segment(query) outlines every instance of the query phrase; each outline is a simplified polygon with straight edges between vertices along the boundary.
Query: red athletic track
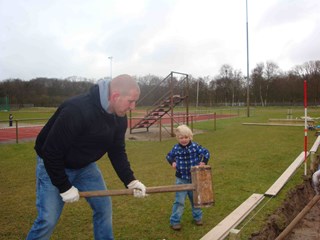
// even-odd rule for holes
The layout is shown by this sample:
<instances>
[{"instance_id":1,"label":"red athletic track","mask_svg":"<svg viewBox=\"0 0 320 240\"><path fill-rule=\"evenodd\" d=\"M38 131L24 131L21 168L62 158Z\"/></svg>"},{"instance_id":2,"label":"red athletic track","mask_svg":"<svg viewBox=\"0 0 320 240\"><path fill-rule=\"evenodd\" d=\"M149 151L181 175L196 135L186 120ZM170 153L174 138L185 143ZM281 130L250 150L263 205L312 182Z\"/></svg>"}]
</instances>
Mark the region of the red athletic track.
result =
<instances>
[{"instance_id":1,"label":"red athletic track","mask_svg":"<svg viewBox=\"0 0 320 240\"><path fill-rule=\"evenodd\" d=\"M18 130L18 141L22 140L35 139L38 134L42 128L44 126L26 126L24 127L19 127ZM0 128L0 143L11 142L15 142L16 138L16 128L14 127L10 127L6 128ZM195 115L192 117L192 121L203 121L215 118L213 114L202 114L200 115ZM235 117L237 115L216 115L216 119ZM181 117L175 116L175 120L181 123L185 122L185 117ZM163 118L162 120L162 124L166 124L170 123L170 118ZM139 119L135 119L131 121L134 125L138 120ZM188 120L191 121L191 119ZM128 125L129 127L129 122Z\"/></svg>"},{"instance_id":2,"label":"red athletic track","mask_svg":"<svg viewBox=\"0 0 320 240\"><path fill-rule=\"evenodd\" d=\"M19 127L18 130L18 137L19 141L22 140L30 139L34 139L38 134L42 128L44 126L27 126L25 127ZM16 129L15 127L12 127L8 128L4 128L0 129L0 143L3 142L8 142L15 141L16 139Z\"/></svg>"}]
</instances>

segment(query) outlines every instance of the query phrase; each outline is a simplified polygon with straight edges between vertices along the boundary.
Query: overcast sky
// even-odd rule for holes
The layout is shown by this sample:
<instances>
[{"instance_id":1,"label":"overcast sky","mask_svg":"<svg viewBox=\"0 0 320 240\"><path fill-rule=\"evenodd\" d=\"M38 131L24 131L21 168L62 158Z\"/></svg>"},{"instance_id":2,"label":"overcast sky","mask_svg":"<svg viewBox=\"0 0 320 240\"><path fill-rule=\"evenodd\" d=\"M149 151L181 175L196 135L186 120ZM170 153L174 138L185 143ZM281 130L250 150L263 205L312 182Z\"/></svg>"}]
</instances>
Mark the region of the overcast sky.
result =
<instances>
[{"instance_id":1,"label":"overcast sky","mask_svg":"<svg viewBox=\"0 0 320 240\"><path fill-rule=\"evenodd\" d=\"M246 0L89 0L0 0L0 79L15 78L26 80L39 77L65 78L71 76L78 76L98 79L110 75L110 69L113 77L123 73L139 76L150 74L165 77L172 71L187 73L195 77L216 76L223 64L228 64L245 75L247 70L246 7ZM320 60L320 0L248 0L249 66L251 71L259 62L274 61L284 71L308 61Z\"/></svg>"}]
</instances>

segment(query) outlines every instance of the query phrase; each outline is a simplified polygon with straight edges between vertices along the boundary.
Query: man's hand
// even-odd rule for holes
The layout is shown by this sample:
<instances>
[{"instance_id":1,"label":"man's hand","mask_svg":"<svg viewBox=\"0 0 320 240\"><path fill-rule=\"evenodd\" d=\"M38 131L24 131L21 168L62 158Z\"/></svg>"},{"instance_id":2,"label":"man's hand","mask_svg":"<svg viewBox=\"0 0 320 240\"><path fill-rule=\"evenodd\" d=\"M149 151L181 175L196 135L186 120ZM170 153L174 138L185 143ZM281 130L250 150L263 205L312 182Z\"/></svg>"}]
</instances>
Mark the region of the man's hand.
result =
<instances>
[{"instance_id":1,"label":"man's hand","mask_svg":"<svg viewBox=\"0 0 320 240\"><path fill-rule=\"evenodd\" d=\"M67 203L70 203L78 201L80 197L78 189L73 186L70 189L65 192L61 193L60 196L61 196L63 201Z\"/></svg>"},{"instance_id":2,"label":"man's hand","mask_svg":"<svg viewBox=\"0 0 320 240\"><path fill-rule=\"evenodd\" d=\"M312 177L312 182L314 189L316 193L316 194L320 194L320 170L319 170L315 172Z\"/></svg>"},{"instance_id":3,"label":"man's hand","mask_svg":"<svg viewBox=\"0 0 320 240\"><path fill-rule=\"evenodd\" d=\"M143 184L138 180L134 180L127 185L127 186L129 189L133 189L134 198L135 197L142 198L146 196L146 188L144 184Z\"/></svg>"}]
</instances>

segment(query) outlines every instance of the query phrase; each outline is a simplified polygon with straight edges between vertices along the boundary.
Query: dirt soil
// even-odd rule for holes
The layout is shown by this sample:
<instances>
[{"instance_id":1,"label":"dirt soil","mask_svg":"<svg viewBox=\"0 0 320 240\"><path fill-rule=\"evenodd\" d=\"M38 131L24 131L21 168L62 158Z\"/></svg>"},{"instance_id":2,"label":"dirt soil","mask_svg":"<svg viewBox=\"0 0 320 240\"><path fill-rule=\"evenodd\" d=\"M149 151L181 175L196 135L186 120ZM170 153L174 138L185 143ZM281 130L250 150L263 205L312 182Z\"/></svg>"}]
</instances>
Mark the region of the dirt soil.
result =
<instances>
[{"instance_id":1,"label":"dirt soil","mask_svg":"<svg viewBox=\"0 0 320 240\"><path fill-rule=\"evenodd\" d=\"M318 202L309 212L297 225L298 225L287 238L289 240L319 240L320 238L320 202Z\"/></svg>"},{"instance_id":2,"label":"dirt soil","mask_svg":"<svg viewBox=\"0 0 320 240\"><path fill-rule=\"evenodd\" d=\"M250 240L274 240L292 221L299 213L310 201L314 196L315 193L311 186L310 182L310 178L305 178L304 183L296 187L289 192L286 198L281 206L270 216L266 222L265 227L260 231L251 235ZM287 235L284 239L287 240L320 240L320 200L308 212L295 226L291 233Z\"/></svg>"}]
</instances>

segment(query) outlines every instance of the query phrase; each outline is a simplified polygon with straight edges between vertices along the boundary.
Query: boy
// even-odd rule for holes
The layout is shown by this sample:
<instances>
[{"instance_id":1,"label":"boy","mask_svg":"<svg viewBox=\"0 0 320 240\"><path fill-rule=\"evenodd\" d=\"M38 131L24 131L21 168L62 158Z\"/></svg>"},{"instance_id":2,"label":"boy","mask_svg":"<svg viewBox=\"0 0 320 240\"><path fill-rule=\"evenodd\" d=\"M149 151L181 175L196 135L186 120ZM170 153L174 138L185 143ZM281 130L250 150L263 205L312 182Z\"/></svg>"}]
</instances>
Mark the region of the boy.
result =
<instances>
[{"instance_id":1,"label":"boy","mask_svg":"<svg viewBox=\"0 0 320 240\"><path fill-rule=\"evenodd\" d=\"M191 167L199 165L206 165L210 157L210 153L207 149L192 141L193 137L193 133L189 127L185 125L181 125L176 128L175 132L178 143L174 145L171 151L167 154L166 158L169 163L176 171L175 175L176 177L176 184L187 184L191 183ZM175 199L173 204L172 213L170 219L170 225L173 230L181 230L181 218L183 214L184 208L185 199L187 195L190 201L192 209L192 213L194 221L197 226L202 226L202 210L199 208L195 208L193 202L193 192L191 191L176 192Z\"/></svg>"}]
</instances>

